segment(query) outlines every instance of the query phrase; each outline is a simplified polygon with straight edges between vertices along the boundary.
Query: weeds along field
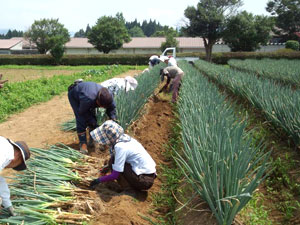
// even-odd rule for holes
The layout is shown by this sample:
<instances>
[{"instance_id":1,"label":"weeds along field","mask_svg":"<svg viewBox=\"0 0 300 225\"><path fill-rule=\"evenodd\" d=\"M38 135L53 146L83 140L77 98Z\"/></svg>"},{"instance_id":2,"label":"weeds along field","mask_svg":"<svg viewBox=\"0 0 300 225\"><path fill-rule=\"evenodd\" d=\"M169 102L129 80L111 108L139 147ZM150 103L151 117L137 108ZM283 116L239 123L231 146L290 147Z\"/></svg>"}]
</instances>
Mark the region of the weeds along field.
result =
<instances>
[{"instance_id":1,"label":"weeds along field","mask_svg":"<svg viewBox=\"0 0 300 225\"><path fill-rule=\"evenodd\" d=\"M65 70L72 72L70 75L61 75L45 76L41 78L25 80L26 81L10 82L10 81L16 79L13 77L18 77L18 70L25 70L30 69L30 73L35 74L44 71L50 71L57 67L27 66L1 66L0 68L8 68L14 71L15 75L9 75L3 74L4 79L8 79L9 81L1 90L0 95L0 121L4 120L13 113L19 112L37 103L48 101L54 96L67 91L67 87L74 82L74 80L81 78L87 81L101 82L105 80L113 77L130 69L137 69L133 66L123 66L114 65L110 66L104 66L90 67L82 66L74 68L70 66L66 67L61 67ZM76 72L80 67L83 72ZM35 72L31 72L33 68Z\"/></svg>"}]
</instances>

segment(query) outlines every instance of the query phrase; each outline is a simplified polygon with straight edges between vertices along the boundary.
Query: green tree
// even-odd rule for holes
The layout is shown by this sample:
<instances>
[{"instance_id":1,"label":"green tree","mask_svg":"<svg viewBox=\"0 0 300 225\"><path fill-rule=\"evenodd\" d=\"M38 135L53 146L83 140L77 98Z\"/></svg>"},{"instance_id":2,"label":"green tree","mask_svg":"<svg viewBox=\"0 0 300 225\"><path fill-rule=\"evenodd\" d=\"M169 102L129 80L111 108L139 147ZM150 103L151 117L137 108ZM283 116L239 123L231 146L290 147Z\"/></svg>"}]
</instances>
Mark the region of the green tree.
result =
<instances>
[{"instance_id":1,"label":"green tree","mask_svg":"<svg viewBox=\"0 0 300 225\"><path fill-rule=\"evenodd\" d=\"M285 44L285 48L287 49L291 49L297 51L299 50L299 42L294 40L288 40Z\"/></svg>"},{"instance_id":2,"label":"green tree","mask_svg":"<svg viewBox=\"0 0 300 225\"><path fill-rule=\"evenodd\" d=\"M79 31L74 34L74 38L75 37L79 38L86 37L85 31L82 29L79 30Z\"/></svg>"},{"instance_id":3,"label":"green tree","mask_svg":"<svg viewBox=\"0 0 300 225\"><path fill-rule=\"evenodd\" d=\"M142 29L140 27L136 26L134 27L130 29L129 29L128 33L129 33L131 37L145 37L145 34L144 34Z\"/></svg>"},{"instance_id":4,"label":"green tree","mask_svg":"<svg viewBox=\"0 0 300 225\"><path fill-rule=\"evenodd\" d=\"M90 32L88 34L89 43L91 43L97 49L101 52L108 53L112 50L121 48L124 42L126 43L130 41L130 37L127 30L125 26L125 21L122 15L123 14L117 14L116 17L108 16L104 16L99 18L95 26L92 27Z\"/></svg>"},{"instance_id":5,"label":"green tree","mask_svg":"<svg viewBox=\"0 0 300 225\"><path fill-rule=\"evenodd\" d=\"M81 29L73 35L75 36L73 37L83 38L87 37L87 36L91 29L89 25L90 24L88 24L85 31L82 29Z\"/></svg>"},{"instance_id":6,"label":"green tree","mask_svg":"<svg viewBox=\"0 0 300 225\"><path fill-rule=\"evenodd\" d=\"M23 31L11 30L9 29L7 33L5 34L0 34L0 39L9 39L13 37L23 37Z\"/></svg>"},{"instance_id":7,"label":"green tree","mask_svg":"<svg viewBox=\"0 0 300 225\"><path fill-rule=\"evenodd\" d=\"M184 14L188 21L185 27L182 28L185 33L190 36L194 37L198 36L203 38L206 53L206 60L211 62L211 55L213 46L223 35L226 24L226 19L232 15L235 11L241 4L241 0L200 0L196 7L191 6L185 9Z\"/></svg>"},{"instance_id":8,"label":"green tree","mask_svg":"<svg viewBox=\"0 0 300 225\"><path fill-rule=\"evenodd\" d=\"M28 31L26 31L24 35L27 39L33 43L35 43L39 52L39 53L44 54L46 53L58 44L63 45L70 40L70 36L67 29L64 26L64 25L58 22L58 19L44 19L40 20L36 20L31 26Z\"/></svg>"},{"instance_id":9,"label":"green tree","mask_svg":"<svg viewBox=\"0 0 300 225\"><path fill-rule=\"evenodd\" d=\"M163 30L156 31L153 35L152 33L152 37L165 37L169 34L171 34L176 37L180 35L179 34L178 31L173 29L172 27L165 26L164 25Z\"/></svg>"},{"instance_id":10,"label":"green tree","mask_svg":"<svg viewBox=\"0 0 300 225\"><path fill-rule=\"evenodd\" d=\"M161 44L161 51L163 51L168 47L176 47L176 50L178 46L178 42L175 38L172 33L169 33L166 37L166 41Z\"/></svg>"},{"instance_id":11,"label":"green tree","mask_svg":"<svg viewBox=\"0 0 300 225\"><path fill-rule=\"evenodd\" d=\"M245 11L239 14L228 19L227 27L224 34L223 40L226 42L233 52L242 51L254 51L260 49L260 45L266 45L271 38L270 34L271 30L274 25L273 19L269 17L263 16L255 16L252 14Z\"/></svg>"},{"instance_id":12,"label":"green tree","mask_svg":"<svg viewBox=\"0 0 300 225\"><path fill-rule=\"evenodd\" d=\"M91 27L88 25L90 24L88 24L85 31L85 36L86 38L88 34L91 30Z\"/></svg>"},{"instance_id":13,"label":"green tree","mask_svg":"<svg viewBox=\"0 0 300 225\"><path fill-rule=\"evenodd\" d=\"M153 37L165 37L166 36L166 32L164 31L156 31L155 33L150 36Z\"/></svg>"},{"instance_id":14,"label":"green tree","mask_svg":"<svg viewBox=\"0 0 300 225\"><path fill-rule=\"evenodd\" d=\"M296 37L295 32L299 32L300 30L300 0L269 0L267 4L266 10L272 14L270 15L276 16L276 26L281 29L281 30L280 34L284 37L285 40L291 39L289 40L297 40L297 35Z\"/></svg>"},{"instance_id":15,"label":"green tree","mask_svg":"<svg viewBox=\"0 0 300 225\"><path fill-rule=\"evenodd\" d=\"M134 27L137 26L141 28L141 26L139 22L138 22L136 18L134 21L130 22L126 22L125 25L128 30L129 30Z\"/></svg>"},{"instance_id":16,"label":"green tree","mask_svg":"<svg viewBox=\"0 0 300 225\"><path fill-rule=\"evenodd\" d=\"M62 57L63 57L64 53L65 50L64 45L63 45L59 43L53 47L50 51L50 52L52 56L55 60L58 65L59 63L60 62Z\"/></svg>"}]
</instances>

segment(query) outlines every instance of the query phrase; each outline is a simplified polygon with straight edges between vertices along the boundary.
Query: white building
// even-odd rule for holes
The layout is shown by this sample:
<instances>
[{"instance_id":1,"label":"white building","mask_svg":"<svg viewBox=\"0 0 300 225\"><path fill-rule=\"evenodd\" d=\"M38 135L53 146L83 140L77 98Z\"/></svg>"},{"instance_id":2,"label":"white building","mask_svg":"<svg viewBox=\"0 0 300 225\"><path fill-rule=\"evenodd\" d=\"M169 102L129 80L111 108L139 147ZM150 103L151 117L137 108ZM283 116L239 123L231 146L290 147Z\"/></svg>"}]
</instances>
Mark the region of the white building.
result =
<instances>
[{"instance_id":1,"label":"white building","mask_svg":"<svg viewBox=\"0 0 300 225\"><path fill-rule=\"evenodd\" d=\"M115 50L110 51L110 54L160 54L161 52L160 48L162 43L166 41L164 37L133 37L129 43L124 43L121 49ZM0 54L34 54L38 53L36 46L23 38L18 38L4 39L0 40ZM71 38L70 41L65 44L65 54L69 55L74 54L104 54L98 51L93 45L89 43L87 38ZM201 52L205 52L205 48L204 46L203 39L199 37L176 37L177 42L178 40L178 45L177 49L179 53L195 52L196 53ZM283 44L270 44L266 46L261 46L260 52L264 52L275 51L286 46ZM213 52L230 52L230 48L225 44L220 41L216 43L213 47Z\"/></svg>"},{"instance_id":2,"label":"white building","mask_svg":"<svg viewBox=\"0 0 300 225\"><path fill-rule=\"evenodd\" d=\"M122 48L117 50L113 50L109 53L122 54L153 54L161 52L160 48L162 43L166 41L164 37L133 37L129 43L124 43ZM71 38L69 42L65 46L65 54L103 54L96 50L93 45L89 43L87 38ZM178 42L178 52L204 52L205 50L202 38L180 37L176 38Z\"/></svg>"}]
</instances>

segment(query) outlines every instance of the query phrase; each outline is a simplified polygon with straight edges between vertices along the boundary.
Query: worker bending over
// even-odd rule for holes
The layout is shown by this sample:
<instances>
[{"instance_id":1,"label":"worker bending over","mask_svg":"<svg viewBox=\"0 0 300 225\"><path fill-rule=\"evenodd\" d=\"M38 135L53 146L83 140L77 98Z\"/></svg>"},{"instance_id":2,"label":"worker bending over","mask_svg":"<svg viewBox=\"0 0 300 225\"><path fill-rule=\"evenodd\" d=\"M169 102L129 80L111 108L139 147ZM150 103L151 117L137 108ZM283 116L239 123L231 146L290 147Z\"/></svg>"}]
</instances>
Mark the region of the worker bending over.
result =
<instances>
[{"instance_id":1,"label":"worker bending over","mask_svg":"<svg viewBox=\"0 0 300 225\"><path fill-rule=\"evenodd\" d=\"M149 67L150 69L153 68L153 67L161 62L160 57L161 56L153 55L149 58Z\"/></svg>"},{"instance_id":2,"label":"worker bending over","mask_svg":"<svg viewBox=\"0 0 300 225\"><path fill-rule=\"evenodd\" d=\"M177 66L177 62L175 58L173 56L170 56L166 57L165 63L169 66Z\"/></svg>"},{"instance_id":3,"label":"worker bending over","mask_svg":"<svg viewBox=\"0 0 300 225\"><path fill-rule=\"evenodd\" d=\"M130 186L136 190L141 190L139 191L147 190L153 186L154 180L156 177L156 165L154 161L148 153L140 143L129 135L125 134L123 128L118 124L111 120L108 120L99 127L91 132L92 138L97 142L102 145L106 145L110 147L111 158L110 158L108 167L110 168L111 174L97 178L90 183L90 187L104 182L121 179L123 177L127 181Z\"/></svg>"},{"instance_id":4,"label":"worker bending over","mask_svg":"<svg viewBox=\"0 0 300 225\"><path fill-rule=\"evenodd\" d=\"M88 154L87 143L86 130L89 126L90 131L98 127L95 109L98 107L106 108L106 113L109 118L116 121L116 106L112 94L108 89L98 84L93 82L89 82L75 81L68 89L68 98L75 115L76 119L76 127L79 140L80 147L80 151L84 154ZM88 147L92 147L93 143L91 138Z\"/></svg>"},{"instance_id":5,"label":"worker bending over","mask_svg":"<svg viewBox=\"0 0 300 225\"><path fill-rule=\"evenodd\" d=\"M138 84L138 81L134 78L130 76L128 76L124 78L113 78L105 81L101 83L102 86L108 88L109 90L113 95L113 96L117 95L119 91L124 90L127 92L133 90L135 90Z\"/></svg>"},{"instance_id":6,"label":"worker bending over","mask_svg":"<svg viewBox=\"0 0 300 225\"><path fill-rule=\"evenodd\" d=\"M30 151L26 143L22 141L20 141L14 142L8 139L1 136L0 137L0 147L1 151L0 158L0 171L7 168L12 168L17 171L21 171L26 169L27 167L25 161L30 158ZM8 211L11 216L16 216L15 212L10 199L10 191L7 184L5 180L1 175L0 177L0 200L1 204L4 208L8 210Z\"/></svg>"},{"instance_id":7,"label":"worker bending over","mask_svg":"<svg viewBox=\"0 0 300 225\"><path fill-rule=\"evenodd\" d=\"M175 103L177 99L179 90L181 84L181 80L184 74L184 72L177 66L169 66L165 68L160 70L161 80L161 81L165 81L164 80L165 75L167 77L167 81L163 88L159 91L162 92L163 90L167 90L171 80L172 79L171 89L173 90L172 98L172 102Z\"/></svg>"}]
</instances>

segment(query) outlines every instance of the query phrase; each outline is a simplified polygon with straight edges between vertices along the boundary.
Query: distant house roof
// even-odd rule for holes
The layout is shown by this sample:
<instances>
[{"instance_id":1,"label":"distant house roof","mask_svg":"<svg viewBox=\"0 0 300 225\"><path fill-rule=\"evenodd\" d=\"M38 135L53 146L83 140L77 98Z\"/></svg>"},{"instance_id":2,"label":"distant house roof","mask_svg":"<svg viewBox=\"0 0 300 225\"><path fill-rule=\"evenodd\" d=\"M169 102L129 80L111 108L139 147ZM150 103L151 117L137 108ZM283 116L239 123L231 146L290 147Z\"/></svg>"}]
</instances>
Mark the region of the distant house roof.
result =
<instances>
[{"instance_id":1,"label":"distant house roof","mask_svg":"<svg viewBox=\"0 0 300 225\"><path fill-rule=\"evenodd\" d=\"M30 42L29 40L22 37L13 37L9 40L21 40L23 42L22 45L23 49L36 49L36 44Z\"/></svg>"},{"instance_id":2,"label":"distant house roof","mask_svg":"<svg viewBox=\"0 0 300 225\"><path fill-rule=\"evenodd\" d=\"M2 49L8 50L12 48L21 42L22 42L22 40L6 39L0 39L0 49L4 50Z\"/></svg>"},{"instance_id":3,"label":"distant house roof","mask_svg":"<svg viewBox=\"0 0 300 225\"><path fill-rule=\"evenodd\" d=\"M165 42L165 38L163 37L133 37L131 41L129 43L125 43L123 44L123 48L160 48L162 42ZM203 48L204 46L202 38L182 37L178 37L175 39L179 42L178 45L179 48Z\"/></svg>"},{"instance_id":4,"label":"distant house roof","mask_svg":"<svg viewBox=\"0 0 300 225\"><path fill-rule=\"evenodd\" d=\"M204 48L204 43L202 38L198 37L192 38L194 37L177 37L176 40L179 41L178 47L181 48Z\"/></svg>"},{"instance_id":5,"label":"distant house roof","mask_svg":"<svg viewBox=\"0 0 300 225\"><path fill-rule=\"evenodd\" d=\"M160 48L161 44L161 43L165 41L165 37L133 37L131 41L128 43L124 43L122 47L126 49L131 48L156 48L154 49ZM179 48L203 48L204 46L202 38L182 37L177 37L176 40L178 40L179 44L178 45ZM87 38L70 38L70 41L65 44L66 49L67 48L94 48L94 46L93 45L89 43Z\"/></svg>"},{"instance_id":6,"label":"distant house roof","mask_svg":"<svg viewBox=\"0 0 300 225\"><path fill-rule=\"evenodd\" d=\"M65 44L65 47L68 48L94 48L94 46L93 45L89 43L87 38L70 38L70 41Z\"/></svg>"},{"instance_id":7,"label":"distant house roof","mask_svg":"<svg viewBox=\"0 0 300 225\"><path fill-rule=\"evenodd\" d=\"M133 37L129 43L125 43L123 44L123 48L159 48L161 44L161 43L165 41L165 38L163 37Z\"/></svg>"}]
</instances>

